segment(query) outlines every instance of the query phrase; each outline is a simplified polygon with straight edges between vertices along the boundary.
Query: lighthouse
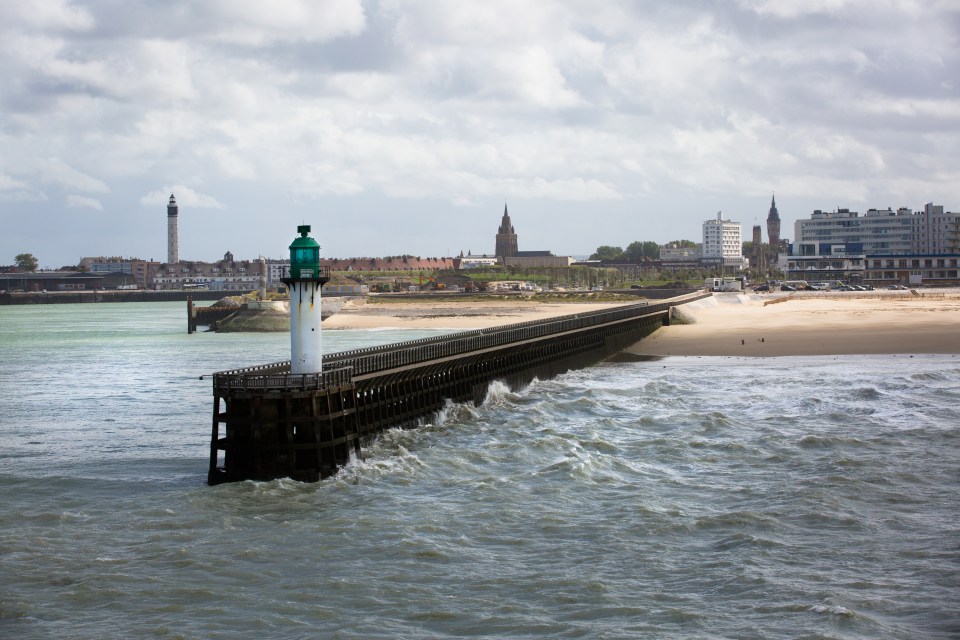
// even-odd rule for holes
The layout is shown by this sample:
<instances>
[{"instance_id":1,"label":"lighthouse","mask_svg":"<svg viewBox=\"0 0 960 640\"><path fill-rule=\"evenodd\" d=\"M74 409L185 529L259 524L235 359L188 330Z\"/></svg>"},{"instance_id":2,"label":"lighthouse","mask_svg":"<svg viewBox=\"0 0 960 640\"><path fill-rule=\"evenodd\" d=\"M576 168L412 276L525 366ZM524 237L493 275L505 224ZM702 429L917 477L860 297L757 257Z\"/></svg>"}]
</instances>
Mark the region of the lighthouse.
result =
<instances>
[{"instance_id":1,"label":"lighthouse","mask_svg":"<svg viewBox=\"0 0 960 640\"><path fill-rule=\"evenodd\" d=\"M167 208L168 232L168 251L167 264L175 264L179 262L178 220L178 206L173 193L169 199Z\"/></svg>"},{"instance_id":2,"label":"lighthouse","mask_svg":"<svg viewBox=\"0 0 960 640\"><path fill-rule=\"evenodd\" d=\"M309 224L296 227L300 236L294 239L290 247L290 269L288 277L280 279L288 288L290 295L291 374L316 373L322 371L321 332L321 286L329 280L328 269L319 265L319 255L320 245L309 235L311 228Z\"/></svg>"}]
</instances>

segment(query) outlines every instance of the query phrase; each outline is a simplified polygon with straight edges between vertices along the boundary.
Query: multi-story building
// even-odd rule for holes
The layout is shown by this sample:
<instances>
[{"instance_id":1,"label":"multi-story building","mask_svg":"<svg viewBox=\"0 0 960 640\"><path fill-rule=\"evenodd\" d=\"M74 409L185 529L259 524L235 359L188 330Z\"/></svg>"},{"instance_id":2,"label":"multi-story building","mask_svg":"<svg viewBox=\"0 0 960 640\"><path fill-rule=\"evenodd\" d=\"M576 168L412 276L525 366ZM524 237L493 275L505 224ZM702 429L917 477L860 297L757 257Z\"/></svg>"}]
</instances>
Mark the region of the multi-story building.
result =
<instances>
[{"instance_id":1,"label":"multi-story building","mask_svg":"<svg viewBox=\"0 0 960 640\"><path fill-rule=\"evenodd\" d=\"M109 257L100 256L98 257L85 257L80 260L79 266L88 273L118 273L133 274L133 263L139 259L133 258L124 258L119 256Z\"/></svg>"},{"instance_id":2,"label":"multi-story building","mask_svg":"<svg viewBox=\"0 0 960 640\"><path fill-rule=\"evenodd\" d=\"M876 284L944 285L955 286L960 283L960 254L941 254L884 255L878 254L868 256L865 260L864 280Z\"/></svg>"},{"instance_id":3,"label":"multi-story building","mask_svg":"<svg viewBox=\"0 0 960 640\"><path fill-rule=\"evenodd\" d=\"M905 206L898 209L869 209L864 215L842 208L832 212L814 211L809 220L798 220L795 224L797 242L815 242L828 245L841 244L869 255L876 254L946 254L960 252L960 214L944 211L944 206L927 203L922 211L915 212Z\"/></svg>"},{"instance_id":4,"label":"multi-story building","mask_svg":"<svg viewBox=\"0 0 960 640\"><path fill-rule=\"evenodd\" d=\"M842 243L829 244L806 241L808 242L795 242L791 245L789 254L780 256L779 265L787 280L804 280L808 282L818 282L833 283L837 281L850 282L860 282L863 278L865 257L857 243L854 248Z\"/></svg>"},{"instance_id":5,"label":"multi-story building","mask_svg":"<svg viewBox=\"0 0 960 640\"><path fill-rule=\"evenodd\" d=\"M861 280L874 284L957 284L957 261L960 254L960 214L945 212L943 206L927 203L922 211L915 212L905 207L897 209L869 209L864 216L845 208L832 212L814 211L810 219L797 221L795 225L797 239L787 256L781 256L781 265L789 279L824 280Z\"/></svg>"},{"instance_id":6,"label":"multi-story building","mask_svg":"<svg viewBox=\"0 0 960 640\"><path fill-rule=\"evenodd\" d=\"M165 263L160 266L153 280L153 289L178 289L194 287L205 287L211 290L236 291L252 291L260 288L260 261L236 261L231 253L227 251L223 260L213 263L190 261L181 261L175 264Z\"/></svg>"},{"instance_id":7,"label":"multi-story building","mask_svg":"<svg viewBox=\"0 0 960 640\"><path fill-rule=\"evenodd\" d=\"M152 281L161 263L137 258L109 257L85 257L81 259L79 266L87 272L101 275L112 274L123 274L131 276L128 285L144 289L149 288Z\"/></svg>"},{"instance_id":8,"label":"multi-story building","mask_svg":"<svg viewBox=\"0 0 960 640\"><path fill-rule=\"evenodd\" d=\"M660 245L660 262L662 269L671 272L676 273L682 270L696 269L701 266L702 250L702 244L698 244L693 247L684 247L674 243Z\"/></svg>"},{"instance_id":9,"label":"multi-story building","mask_svg":"<svg viewBox=\"0 0 960 640\"><path fill-rule=\"evenodd\" d=\"M724 220L720 211L716 219L708 220L703 223L702 264L707 267L721 268L725 270L741 270L744 266L744 259L742 253L742 236L740 223L729 220Z\"/></svg>"},{"instance_id":10,"label":"multi-story building","mask_svg":"<svg viewBox=\"0 0 960 640\"><path fill-rule=\"evenodd\" d=\"M907 208L878 210L870 209L863 215L845 208L830 212L815 210L809 220L798 220L795 224L795 242L813 242L826 246L843 244L850 251L858 253L911 253L911 239L913 223L913 212Z\"/></svg>"},{"instance_id":11,"label":"multi-story building","mask_svg":"<svg viewBox=\"0 0 960 640\"><path fill-rule=\"evenodd\" d=\"M960 253L960 214L949 212L945 212L943 206L927 202L922 213L918 212L913 218L911 237L912 253L937 255L941 254Z\"/></svg>"}]
</instances>

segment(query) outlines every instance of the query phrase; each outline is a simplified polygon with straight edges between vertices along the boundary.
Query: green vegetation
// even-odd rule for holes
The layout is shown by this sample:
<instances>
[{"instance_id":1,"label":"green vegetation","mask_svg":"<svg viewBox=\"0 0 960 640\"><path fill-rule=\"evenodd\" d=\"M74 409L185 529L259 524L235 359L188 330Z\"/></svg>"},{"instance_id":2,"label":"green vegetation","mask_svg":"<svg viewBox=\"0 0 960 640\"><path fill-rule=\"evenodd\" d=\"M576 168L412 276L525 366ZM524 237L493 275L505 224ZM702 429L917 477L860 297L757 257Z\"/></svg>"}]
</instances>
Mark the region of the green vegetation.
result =
<instances>
[{"instance_id":1,"label":"green vegetation","mask_svg":"<svg viewBox=\"0 0 960 640\"><path fill-rule=\"evenodd\" d=\"M623 249L618 246L613 246L603 245L598 247L596 251L590 256L589 260L606 260L611 261L623 259L624 253Z\"/></svg>"},{"instance_id":2,"label":"green vegetation","mask_svg":"<svg viewBox=\"0 0 960 640\"><path fill-rule=\"evenodd\" d=\"M590 256L590 260L602 260L623 262L633 264L639 264L646 260L657 260L660 256L660 245L653 241L634 241L627 246L626 251L618 246L602 245ZM689 240L672 241L682 247L695 247L696 243Z\"/></svg>"},{"instance_id":3,"label":"green vegetation","mask_svg":"<svg viewBox=\"0 0 960 640\"><path fill-rule=\"evenodd\" d=\"M14 257L16 267L21 271L34 272L38 267L38 261L31 253L22 253Z\"/></svg>"}]
</instances>

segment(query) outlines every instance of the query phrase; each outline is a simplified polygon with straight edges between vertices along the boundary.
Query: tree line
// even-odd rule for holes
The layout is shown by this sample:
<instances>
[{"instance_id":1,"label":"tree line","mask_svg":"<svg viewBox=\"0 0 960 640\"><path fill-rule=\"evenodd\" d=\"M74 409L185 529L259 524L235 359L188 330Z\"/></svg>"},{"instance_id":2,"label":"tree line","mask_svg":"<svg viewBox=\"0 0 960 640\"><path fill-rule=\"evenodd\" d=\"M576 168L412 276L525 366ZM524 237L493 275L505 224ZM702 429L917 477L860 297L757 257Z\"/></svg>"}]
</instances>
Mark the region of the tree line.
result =
<instances>
[{"instance_id":1,"label":"tree line","mask_svg":"<svg viewBox=\"0 0 960 640\"><path fill-rule=\"evenodd\" d=\"M636 264L649 260L660 259L660 245L653 241L635 241L628 245L625 250L621 247L617 246L602 245L590 256L589 260L619 261ZM698 244L690 240L675 240L665 244L674 244L683 248L695 248Z\"/></svg>"}]
</instances>

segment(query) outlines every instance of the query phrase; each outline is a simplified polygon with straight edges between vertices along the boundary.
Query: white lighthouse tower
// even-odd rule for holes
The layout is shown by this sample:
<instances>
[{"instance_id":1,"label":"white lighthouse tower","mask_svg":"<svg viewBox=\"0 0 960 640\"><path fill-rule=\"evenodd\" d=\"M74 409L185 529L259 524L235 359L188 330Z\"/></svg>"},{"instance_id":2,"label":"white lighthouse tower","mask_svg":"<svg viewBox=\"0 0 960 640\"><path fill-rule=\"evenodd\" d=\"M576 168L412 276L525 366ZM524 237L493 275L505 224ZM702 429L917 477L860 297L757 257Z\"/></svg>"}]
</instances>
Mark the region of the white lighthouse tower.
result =
<instances>
[{"instance_id":1,"label":"white lighthouse tower","mask_svg":"<svg viewBox=\"0 0 960 640\"><path fill-rule=\"evenodd\" d=\"M281 280L288 288L290 296L291 374L316 373L322 371L321 332L321 286L329 280L328 269L319 265L319 244L309 234L311 228L308 224L297 227L300 237L295 238L290 247L290 274Z\"/></svg>"},{"instance_id":2,"label":"white lighthouse tower","mask_svg":"<svg viewBox=\"0 0 960 640\"><path fill-rule=\"evenodd\" d=\"M168 245L167 264L175 264L179 262L178 222L178 206L173 194L171 194L167 207L168 225Z\"/></svg>"}]
</instances>

